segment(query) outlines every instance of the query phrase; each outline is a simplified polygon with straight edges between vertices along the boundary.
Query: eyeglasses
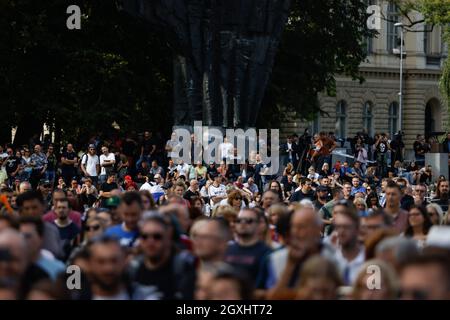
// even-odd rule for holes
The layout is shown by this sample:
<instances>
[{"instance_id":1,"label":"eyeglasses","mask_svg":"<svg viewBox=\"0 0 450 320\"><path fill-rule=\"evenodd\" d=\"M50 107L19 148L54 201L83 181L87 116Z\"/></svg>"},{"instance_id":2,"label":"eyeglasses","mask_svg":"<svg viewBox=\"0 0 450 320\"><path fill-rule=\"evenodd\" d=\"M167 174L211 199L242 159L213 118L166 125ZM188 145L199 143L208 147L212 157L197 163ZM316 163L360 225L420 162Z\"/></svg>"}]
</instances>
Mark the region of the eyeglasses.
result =
<instances>
[{"instance_id":1,"label":"eyeglasses","mask_svg":"<svg viewBox=\"0 0 450 320\"><path fill-rule=\"evenodd\" d=\"M161 233L141 233L140 236L141 239L145 241L150 238L156 241L160 241L162 240L164 235Z\"/></svg>"},{"instance_id":2,"label":"eyeglasses","mask_svg":"<svg viewBox=\"0 0 450 320\"><path fill-rule=\"evenodd\" d=\"M242 200L242 198L241 197L238 197L234 198L234 200Z\"/></svg>"},{"instance_id":3,"label":"eyeglasses","mask_svg":"<svg viewBox=\"0 0 450 320\"><path fill-rule=\"evenodd\" d=\"M256 220L251 218L237 218L236 221L236 223L240 224L241 223L248 224L248 225L252 224L256 222Z\"/></svg>"},{"instance_id":4,"label":"eyeglasses","mask_svg":"<svg viewBox=\"0 0 450 320\"><path fill-rule=\"evenodd\" d=\"M86 231L98 231L100 229L100 225L94 225L90 226L86 226Z\"/></svg>"}]
</instances>

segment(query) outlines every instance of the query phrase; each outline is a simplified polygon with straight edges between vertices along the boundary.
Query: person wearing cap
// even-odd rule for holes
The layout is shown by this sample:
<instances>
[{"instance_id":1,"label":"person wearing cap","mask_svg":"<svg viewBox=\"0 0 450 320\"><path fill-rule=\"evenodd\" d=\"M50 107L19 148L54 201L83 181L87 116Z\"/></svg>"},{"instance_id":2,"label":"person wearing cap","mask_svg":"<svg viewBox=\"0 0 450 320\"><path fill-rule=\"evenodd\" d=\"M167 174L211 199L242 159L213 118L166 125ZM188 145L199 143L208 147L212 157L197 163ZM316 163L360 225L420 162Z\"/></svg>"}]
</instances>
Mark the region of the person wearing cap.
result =
<instances>
[{"instance_id":1,"label":"person wearing cap","mask_svg":"<svg viewBox=\"0 0 450 320\"><path fill-rule=\"evenodd\" d=\"M138 190L138 187L136 183L135 183L130 175L128 175L124 177L124 189L127 190L130 186L134 187L135 190Z\"/></svg>"},{"instance_id":2,"label":"person wearing cap","mask_svg":"<svg viewBox=\"0 0 450 320\"><path fill-rule=\"evenodd\" d=\"M316 200L313 201L314 207L317 209L315 210L319 210L327 203L328 199L328 188L326 187L327 186L321 185L316 188Z\"/></svg>"},{"instance_id":3,"label":"person wearing cap","mask_svg":"<svg viewBox=\"0 0 450 320\"><path fill-rule=\"evenodd\" d=\"M47 204L47 207L50 208L50 205L52 201L52 186L49 180L45 179L41 179L39 182L38 189L39 191L42 195L44 200Z\"/></svg>"},{"instance_id":4,"label":"person wearing cap","mask_svg":"<svg viewBox=\"0 0 450 320\"><path fill-rule=\"evenodd\" d=\"M121 224L115 225L109 228L105 231L105 235L114 237L118 239L121 245L125 247L129 247L133 246L134 242L138 237L139 234L138 223L142 215L143 207L141 196L138 192L128 192L123 194L118 205L117 210L122 222ZM115 198L112 198L107 200L110 201Z\"/></svg>"},{"instance_id":5,"label":"person wearing cap","mask_svg":"<svg viewBox=\"0 0 450 320\"><path fill-rule=\"evenodd\" d=\"M96 185L98 181L98 176L100 172L100 161L98 156L96 153L96 149L94 144L90 144L88 147L88 152L82 156L81 161L81 169L85 177L87 178L89 177L92 181L94 185Z\"/></svg>"}]
</instances>

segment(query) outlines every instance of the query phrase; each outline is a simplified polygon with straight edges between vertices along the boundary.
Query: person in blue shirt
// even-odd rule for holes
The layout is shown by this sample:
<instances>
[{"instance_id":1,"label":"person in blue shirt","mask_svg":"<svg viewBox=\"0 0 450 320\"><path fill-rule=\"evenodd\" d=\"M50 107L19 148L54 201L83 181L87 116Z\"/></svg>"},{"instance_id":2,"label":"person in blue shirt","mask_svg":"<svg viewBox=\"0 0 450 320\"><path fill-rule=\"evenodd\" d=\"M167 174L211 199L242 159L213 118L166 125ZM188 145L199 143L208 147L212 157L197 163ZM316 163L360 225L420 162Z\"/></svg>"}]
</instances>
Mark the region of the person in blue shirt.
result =
<instances>
[{"instance_id":1,"label":"person in blue shirt","mask_svg":"<svg viewBox=\"0 0 450 320\"><path fill-rule=\"evenodd\" d=\"M347 161L345 161L340 169L340 175L342 180L351 182L351 180L355 175L353 170L349 165Z\"/></svg>"},{"instance_id":2,"label":"person in blue shirt","mask_svg":"<svg viewBox=\"0 0 450 320\"><path fill-rule=\"evenodd\" d=\"M118 212L123 222L119 225L112 226L105 231L105 235L117 238L122 246L127 247L132 247L139 234L138 223L142 215L143 206L140 194L137 192L128 192L122 195L121 201L118 207Z\"/></svg>"},{"instance_id":3,"label":"person in blue shirt","mask_svg":"<svg viewBox=\"0 0 450 320\"><path fill-rule=\"evenodd\" d=\"M360 179L358 177L354 177L353 179L352 177L352 185L351 194L353 197L356 193L360 192L365 194L366 193L366 189L361 185L360 184Z\"/></svg>"}]
</instances>

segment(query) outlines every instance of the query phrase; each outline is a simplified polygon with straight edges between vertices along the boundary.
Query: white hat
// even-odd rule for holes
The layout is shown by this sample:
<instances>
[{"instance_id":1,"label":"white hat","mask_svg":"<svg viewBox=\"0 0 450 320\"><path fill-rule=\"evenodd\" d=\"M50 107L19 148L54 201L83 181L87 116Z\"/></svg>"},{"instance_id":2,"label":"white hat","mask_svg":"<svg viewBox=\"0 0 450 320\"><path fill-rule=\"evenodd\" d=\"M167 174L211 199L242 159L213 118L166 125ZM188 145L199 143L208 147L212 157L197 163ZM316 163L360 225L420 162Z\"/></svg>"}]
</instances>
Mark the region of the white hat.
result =
<instances>
[{"instance_id":1,"label":"white hat","mask_svg":"<svg viewBox=\"0 0 450 320\"><path fill-rule=\"evenodd\" d=\"M437 247L446 249L450 249L450 226L433 226L430 230L428 234L426 243L427 247Z\"/></svg>"}]
</instances>

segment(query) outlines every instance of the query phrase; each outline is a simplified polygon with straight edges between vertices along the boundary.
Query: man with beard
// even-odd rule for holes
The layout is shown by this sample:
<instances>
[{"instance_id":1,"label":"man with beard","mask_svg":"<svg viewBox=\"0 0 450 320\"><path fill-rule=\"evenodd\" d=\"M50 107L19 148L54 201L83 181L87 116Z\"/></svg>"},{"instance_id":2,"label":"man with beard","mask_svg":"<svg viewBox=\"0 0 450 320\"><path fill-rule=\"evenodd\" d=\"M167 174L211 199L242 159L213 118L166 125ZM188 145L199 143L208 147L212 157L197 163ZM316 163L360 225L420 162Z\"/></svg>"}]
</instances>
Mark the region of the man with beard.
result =
<instances>
[{"instance_id":1,"label":"man with beard","mask_svg":"<svg viewBox=\"0 0 450 320\"><path fill-rule=\"evenodd\" d=\"M365 248L361 245L358 240L360 220L356 210L356 208L350 206L337 212L334 221L334 227L336 231L339 247L336 253L336 259L343 276L344 284L347 285L352 285L356 278L361 267L365 260Z\"/></svg>"},{"instance_id":2,"label":"man with beard","mask_svg":"<svg viewBox=\"0 0 450 320\"><path fill-rule=\"evenodd\" d=\"M93 240L87 248L88 264L88 275L90 282L90 299L95 300L140 300L155 299L156 297L152 292L138 285L132 283L127 279L125 271L126 269L126 256L119 242L113 238L105 236Z\"/></svg>"},{"instance_id":3,"label":"man with beard","mask_svg":"<svg viewBox=\"0 0 450 320\"><path fill-rule=\"evenodd\" d=\"M443 180L438 181L436 196L432 199L432 202L439 204L444 212L448 211L449 203L449 181Z\"/></svg>"},{"instance_id":4,"label":"man with beard","mask_svg":"<svg viewBox=\"0 0 450 320\"><path fill-rule=\"evenodd\" d=\"M255 208L248 208L241 210L236 221L236 232L237 240L229 245L226 254L224 261L246 272L252 281L256 283L256 278L260 270L261 263L266 254L270 253L270 248L265 243L259 239L258 231L259 223L259 215Z\"/></svg>"},{"instance_id":5,"label":"man with beard","mask_svg":"<svg viewBox=\"0 0 450 320\"><path fill-rule=\"evenodd\" d=\"M142 198L138 192L126 192L122 197L119 205L117 209L122 221L122 224L113 226L106 230L105 234L114 237L118 239L122 246L131 247L134 243L138 236L138 223L142 215L143 206L142 202Z\"/></svg>"},{"instance_id":6,"label":"man with beard","mask_svg":"<svg viewBox=\"0 0 450 320\"><path fill-rule=\"evenodd\" d=\"M313 202L314 206L318 212L327 202L328 198L328 189L326 186L320 185L320 186L316 188L316 191L317 199Z\"/></svg>"},{"instance_id":7,"label":"man with beard","mask_svg":"<svg viewBox=\"0 0 450 320\"><path fill-rule=\"evenodd\" d=\"M193 299L195 283L195 260L193 256L186 251L177 251L171 238L170 227L164 218L158 213L152 213L144 218L140 225L140 232L139 243L143 254L132 261L129 272L132 280L145 287L150 291L154 292L157 298L162 300L185 299Z\"/></svg>"},{"instance_id":8,"label":"man with beard","mask_svg":"<svg viewBox=\"0 0 450 320\"><path fill-rule=\"evenodd\" d=\"M55 203L55 208L56 218L53 222L57 227L61 238L66 259L68 257L80 231L79 227L69 218L70 209L70 205L68 199L62 199Z\"/></svg>"},{"instance_id":9,"label":"man with beard","mask_svg":"<svg viewBox=\"0 0 450 320\"><path fill-rule=\"evenodd\" d=\"M304 199L308 199L312 201L314 196L312 191L311 188L312 182L311 180L307 178L303 178L301 181L301 188L300 190L296 190L291 196L289 200L291 202L299 202Z\"/></svg>"},{"instance_id":10,"label":"man with beard","mask_svg":"<svg viewBox=\"0 0 450 320\"><path fill-rule=\"evenodd\" d=\"M388 181L386 188L386 203L385 212L392 218L393 222L393 227L399 234L405 231L407 225L408 215L407 211L403 210L400 203L401 197L401 191L399 185L392 181Z\"/></svg>"}]
</instances>

